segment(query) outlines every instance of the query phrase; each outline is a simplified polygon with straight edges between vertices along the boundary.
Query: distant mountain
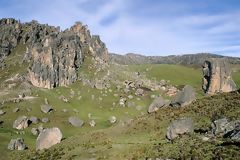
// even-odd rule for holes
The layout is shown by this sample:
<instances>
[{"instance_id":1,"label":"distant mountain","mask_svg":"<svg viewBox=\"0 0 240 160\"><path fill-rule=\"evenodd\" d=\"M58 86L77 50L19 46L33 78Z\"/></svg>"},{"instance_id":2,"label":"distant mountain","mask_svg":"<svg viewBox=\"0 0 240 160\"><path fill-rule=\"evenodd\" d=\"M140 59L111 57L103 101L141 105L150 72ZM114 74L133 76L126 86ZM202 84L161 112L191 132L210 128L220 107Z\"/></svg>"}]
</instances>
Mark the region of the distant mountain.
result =
<instances>
[{"instance_id":1,"label":"distant mountain","mask_svg":"<svg viewBox=\"0 0 240 160\"><path fill-rule=\"evenodd\" d=\"M183 55L179 55L159 56L147 56L131 53L125 54L127 55L122 55L111 53L109 56L111 62L121 64L127 65L130 64L173 64L192 65L201 65L204 61L205 60L209 58L224 58L228 59L229 63L234 64L240 64L240 58L236 57L229 57L215 54L205 53L189 54Z\"/></svg>"}]
</instances>

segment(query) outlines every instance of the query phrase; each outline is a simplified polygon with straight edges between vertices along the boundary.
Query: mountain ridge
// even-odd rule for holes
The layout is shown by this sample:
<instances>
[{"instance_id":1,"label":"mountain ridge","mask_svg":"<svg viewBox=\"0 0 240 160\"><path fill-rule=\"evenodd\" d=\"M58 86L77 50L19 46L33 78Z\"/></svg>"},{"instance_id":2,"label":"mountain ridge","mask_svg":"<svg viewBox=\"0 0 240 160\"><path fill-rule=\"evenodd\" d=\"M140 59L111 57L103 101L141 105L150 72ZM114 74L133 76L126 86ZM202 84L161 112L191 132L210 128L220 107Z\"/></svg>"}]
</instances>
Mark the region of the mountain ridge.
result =
<instances>
[{"instance_id":1,"label":"mountain ridge","mask_svg":"<svg viewBox=\"0 0 240 160\"><path fill-rule=\"evenodd\" d=\"M192 65L199 65L203 64L204 60L208 59L209 58L226 58L229 62L231 64L240 64L240 58L238 57L233 57L220 55L209 53L204 53L188 54L178 55L158 56L147 56L139 54L132 53L128 53L124 55L122 55L114 53L110 53L109 56L110 62L120 64L126 65L135 64L173 64Z\"/></svg>"}]
</instances>

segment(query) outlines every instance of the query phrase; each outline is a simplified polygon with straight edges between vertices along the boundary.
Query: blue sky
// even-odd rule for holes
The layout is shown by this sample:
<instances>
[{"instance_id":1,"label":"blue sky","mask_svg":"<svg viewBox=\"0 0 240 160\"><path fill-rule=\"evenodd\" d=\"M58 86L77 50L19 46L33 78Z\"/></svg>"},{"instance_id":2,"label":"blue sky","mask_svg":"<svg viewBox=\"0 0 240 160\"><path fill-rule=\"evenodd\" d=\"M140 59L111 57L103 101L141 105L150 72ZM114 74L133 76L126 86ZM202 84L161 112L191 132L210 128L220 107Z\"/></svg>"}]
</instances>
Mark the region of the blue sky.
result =
<instances>
[{"instance_id":1,"label":"blue sky","mask_svg":"<svg viewBox=\"0 0 240 160\"><path fill-rule=\"evenodd\" d=\"M0 17L13 17L24 22L31 21L33 18L41 23L47 23L51 25L60 26L63 30L73 25L77 20L87 24L92 34L99 34L108 47L109 51L122 54L131 52L148 55L190 54L189 53L207 52L240 57L240 0L0 0Z\"/></svg>"}]
</instances>

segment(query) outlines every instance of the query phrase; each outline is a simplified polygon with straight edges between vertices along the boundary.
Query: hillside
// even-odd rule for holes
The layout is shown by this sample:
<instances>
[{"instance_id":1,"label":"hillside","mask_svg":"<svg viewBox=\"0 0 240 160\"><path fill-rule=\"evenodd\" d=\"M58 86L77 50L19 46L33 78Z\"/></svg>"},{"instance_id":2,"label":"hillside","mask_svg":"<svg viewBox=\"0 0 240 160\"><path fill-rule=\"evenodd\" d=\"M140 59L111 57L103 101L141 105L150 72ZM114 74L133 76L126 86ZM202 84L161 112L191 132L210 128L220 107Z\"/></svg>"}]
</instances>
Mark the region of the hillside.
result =
<instances>
[{"instance_id":1,"label":"hillside","mask_svg":"<svg viewBox=\"0 0 240 160\"><path fill-rule=\"evenodd\" d=\"M216 55L206 54L160 57L150 57L130 55L131 61L126 61L126 65L115 63L104 42L97 36L91 34L86 25L78 22L68 29L62 31L57 27L41 24L36 21L24 23L11 18L0 19L0 64L1 68L0 77L0 159L31 159L36 160L45 159L146 159L235 159L239 156L239 134L238 125L240 109L240 94L238 90L240 85L240 71L239 58L224 57ZM168 133L171 123L185 117L188 121L180 129L191 126L187 130L174 137L174 133ZM213 127L213 122L220 119L227 132L223 134L221 128ZM56 132L50 138L43 134L54 128ZM206 78L206 91L210 88L214 91L212 96L203 90ZM121 62L125 61L124 56L120 56ZM220 130L218 135L216 129ZM145 63L147 58L149 63ZM40 147L50 144L46 147Z\"/></svg>"}]
</instances>

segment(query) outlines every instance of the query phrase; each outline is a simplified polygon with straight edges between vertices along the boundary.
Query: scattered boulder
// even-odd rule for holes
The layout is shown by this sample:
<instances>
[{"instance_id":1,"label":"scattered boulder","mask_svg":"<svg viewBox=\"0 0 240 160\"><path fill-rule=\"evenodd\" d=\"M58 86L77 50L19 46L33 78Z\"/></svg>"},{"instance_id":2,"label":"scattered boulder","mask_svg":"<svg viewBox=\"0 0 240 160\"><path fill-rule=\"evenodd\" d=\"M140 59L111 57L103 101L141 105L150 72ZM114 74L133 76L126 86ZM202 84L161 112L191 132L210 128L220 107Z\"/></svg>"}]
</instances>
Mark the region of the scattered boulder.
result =
<instances>
[{"instance_id":1,"label":"scattered boulder","mask_svg":"<svg viewBox=\"0 0 240 160\"><path fill-rule=\"evenodd\" d=\"M29 119L25 116L21 116L19 117L15 120L13 124L13 128L20 130L22 130L28 127L30 123Z\"/></svg>"},{"instance_id":2,"label":"scattered boulder","mask_svg":"<svg viewBox=\"0 0 240 160\"><path fill-rule=\"evenodd\" d=\"M4 115L6 112L2 110L0 110L0 115Z\"/></svg>"},{"instance_id":3,"label":"scattered boulder","mask_svg":"<svg viewBox=\"0 0 240 160\"><path fill-rule=\"evenodd\" d=\"M140 88L138 88L135 93L136 96L143 96L144 94L144 90Z\"/></svg>"},{"instance_id":4,"label":"scattered boulder","mask_svg":"<svg viewBox=\"0 0 240 160\"><path fill-rule=\"evenodd\" d=\"M184 119L180 119L175 121L171 123L167 129L167 135L166 135L169 140L172 140L176 138L180 135L188 133L193 133L194 129L193 120L190 118L182 118Z\"/></svg>"},{"instance_id":5,"label":"scattered boulder","mask_svg":"<svg viewBox=\"0 0 240 160\"><path fill-rule=\"evenodd\" d=\"M92 119L89 123L89 124L91 127L95 127L96 126L96 122L93 120Z\"/></svg>"},{"instance_id":6,"label":"scattered boulder","mask_svg":"<svg viewBox=\"0 0 240 160\"><path fill-rule=\"evenodd\" d=\"M154 99L154 100L150 105L148 109L148 113L156 112L157 110L165 105L165 100L160 96Z\"/></svg>"},{"instance_id":7,"label":"scattered boulder","mask_svg":"<svg viewBox=\"0 0 240 160\"><path fill-rule=\"evenodd\" d=\"M221 118L223 119L219 119L212 122L211 127L212 128L212 132L214 135L215 136L220 136L224 138L229 138L234 141L240 142L240 122L239 120L233 121L228 121L228 119L226 118Z\"/></svg>"},{"instance_id":8,"label":"scattered boulder","mask_svg":"<svg viewBox=\"0 0 240 160\"><path fill-rule=\"evenodd\" d=\"M46 117L44 117L44 119L43 117L41 121L44 123L50 122L48 121L50 120Z\"/></svg>"},{"instance_id":9,"label":"scattered boulder","mask_svg":"<svg viewBox=\"0 0 240 160\"><path fill-rule=\"evenodd\" d=\"M38 150L47 149L56 144L61 142L62 136L62 134L59 128L49 128L45 129L41 132L40 133L37 138L36 143L36 150Z\"/></svg>"},{"instance_id":10,"label":"scattered boulder","mask_svg":"<svg viewBox=\"0 0 240 160\"><path fill-rule=\"evenodd\" d=\"M84 123L84 121L79 119L80 118L76 117L73 116L68 118L68 122L75 127L82 127Z\"/></svg>"},{"instance_id":11,"label":"scattered boulder","mask_svg":"<svg viewBox=\"0 0 240 160\"><path fill-rule=\"evenodd\" d=\"M231 70L228 63L226 59L220 58L212 58L210 59L205 61L202 67L203 67L203 82L202 87L205 93L212 95L213 94L220 92L228 92L232 91L237 90L237 87L231 76Z\"/></svg>"},{"instance_id":12,"label":"scattered boulder","mask_svg":"<svg viewBox=\"0 0 240 160\"><path fill-rule=\"evenodd\" d=\"M125 107L126 99L126 98L121 97L119 101L120 108L121 107Z\"/></svg>"},{"instance_id":13,"label":"scattered boulder","mask_svg":"<svg viewBox=\"0 0 240 160\"><path fill-rule=\"evenodd\" d=\"M44 113L48 113L52 111L53 111L53 110L52 106L48 105L44 104L46 105L42 105L41 107L41 111Z\"/></svg>"},{"instance_id":14,"label":"scattered boulder","mask_svg":"<svg viewBox=\"0 0 240 160\"><path fill-rule=\"evenodd\" d=\"M30 119L31 123L35 124L39 123L39 119L38 118L34 116L30 116L29 121Z\"/></svg>"},{"instance_id":15,"label":"scattered boulder","mask_svg":"<svg viewBox=\"0 0 240 160\"><path fill-rule=\"evenodd\" d=\"M41 132L37 129L39 128L32 128L31 131L32 134L36 136Z\"/></svg>"},{"instance_id":16,"label":"scattered boulder","mask_svg":"<svg viewBox=\"0 0 240 160\"><path fill-rule=\"evenodd\" d=\"M70 102L69 101L65 96L62 95L58 98L61 100L66 103Z\"/></svg>"},{"instance_id":17,"label":"scattered boulder","mask_svg":"<svg viewBox=\"0 0 240 160\"><path fill-rule=\"evenodd\" d=\"M116 123L117 119L115 116L111 116L110 118L109 116L109 122L112 124Z\"/></svg>"},{"instance_id":18,"label":"scattered boulder","mask_svg":"<svg viewBox=\"0 0 240 160\"><path fill-rule=\"evenodd\" d=\"M28 147L24 144L24 139L20 138L15 138L17 139L11 139L10 143L8 145L8 149L11 150L24 150Z\"/></svg>"},{"instance_id":19,"label":"scattered boulder","mask_svg":"<svg viewBox=\"0 0 240 160\"><path fill-rule=\"evenodd\" d=\"M220 119L213 121L211 125L212 131L212 132L215 136L217 135L221 135L225 134L225 131L230 129L230 130L232 129L228 127L231 127L229 126L229 122L227 118L223 118L221 119Z\"/></svg>"},{"instance_id":20,"label":"scattered boulder","mask_svg":"<svg viewBox=\"0 0 240 160\"><path fill-rule=\"evenodd\" d=\"M194 101L196 100L195 92L192 86L188 85L187 85L181 90L183 91L178 92L175 97L174 96L170 104L173 107L183 107L190 104Z\"/></svg>"},{"instance_id":21,"label":"scattered boulder","mask_svg":"<svg viewBox=\"0 0 240 160\"><path fill-rule=\"evenodd\" d=\"M14 108L13 111L15 113L19 111L21 109L18 108Z\"/></svg>"}]
</instances>

